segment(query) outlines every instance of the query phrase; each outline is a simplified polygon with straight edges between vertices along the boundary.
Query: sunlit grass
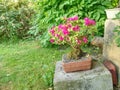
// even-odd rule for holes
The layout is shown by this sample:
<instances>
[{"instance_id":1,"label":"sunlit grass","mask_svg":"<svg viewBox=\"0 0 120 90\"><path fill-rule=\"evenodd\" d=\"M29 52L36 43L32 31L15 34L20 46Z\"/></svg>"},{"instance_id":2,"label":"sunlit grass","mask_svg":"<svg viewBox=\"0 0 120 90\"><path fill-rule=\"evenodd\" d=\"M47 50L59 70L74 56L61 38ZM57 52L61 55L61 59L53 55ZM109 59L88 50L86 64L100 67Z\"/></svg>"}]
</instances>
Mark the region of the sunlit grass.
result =
<instances>
[{"instance_id":1,"label":"sunlit grass","mask_svg":"<svg viewBox=\"0 0 120 90\"><path fill-rule=\"evenodd\" d=\"M26 42L20 42L16 44L9 44L3 43L5 44L0 44L0 90L46 90L46 88L51 87L52 87L53 83L52 84L53 79L54 69L56 61L61 60L61 57L65 50L61 51L55 48L44 48L40 47L39 43L36 41L28 41Z\"/></svg>"}]
</instances>

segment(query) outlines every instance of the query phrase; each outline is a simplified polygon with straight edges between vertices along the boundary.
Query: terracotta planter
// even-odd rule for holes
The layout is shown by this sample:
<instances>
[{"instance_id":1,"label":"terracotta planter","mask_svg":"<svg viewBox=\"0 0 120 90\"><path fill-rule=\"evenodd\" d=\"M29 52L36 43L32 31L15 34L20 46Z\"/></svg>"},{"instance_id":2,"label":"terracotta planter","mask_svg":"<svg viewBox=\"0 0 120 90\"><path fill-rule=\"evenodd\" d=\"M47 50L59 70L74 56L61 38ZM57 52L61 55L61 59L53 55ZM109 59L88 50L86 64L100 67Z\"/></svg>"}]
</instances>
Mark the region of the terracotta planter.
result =
<instances>
[{"instance_id":1,"label":"terracotta planter","mask_svg":"<svg viewBox=\"0 0 120 90\"><path fill-rule=\"evenodd\" d=\"M116 14L120 12L120 8L115 8L113 9L109 9L105 10L106 12L107 17L108 19L112 19L116 17Z\"/></svg>"},{"instance_id":2,"label":"terracotta planter","mask_svg":"<svg viewBox=\"0 0 120 90\"><path fill-rule=\"evenodd\" d=\"M83 70L87 70L91 69L92 60L90 56L88 57L83 58L79 60L74 61L76 60L69 62L63 62L63 68L65 72L71 72Z\"/></svg>"}]
</instances>

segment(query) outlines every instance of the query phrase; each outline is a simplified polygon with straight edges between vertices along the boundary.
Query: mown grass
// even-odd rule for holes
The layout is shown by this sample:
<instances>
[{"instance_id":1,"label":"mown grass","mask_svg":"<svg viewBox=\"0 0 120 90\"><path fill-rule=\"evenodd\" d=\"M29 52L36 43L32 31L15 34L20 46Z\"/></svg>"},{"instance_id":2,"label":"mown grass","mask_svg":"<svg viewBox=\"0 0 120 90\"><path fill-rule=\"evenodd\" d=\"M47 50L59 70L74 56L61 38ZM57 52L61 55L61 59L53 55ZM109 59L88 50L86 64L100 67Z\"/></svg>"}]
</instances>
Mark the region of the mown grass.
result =
<instances>
[{"instance_id":1,"label":"mown grass","mask_svg":"<svg viewBox=\"0 0 120 90\"><path fill-rule=\"evenodd\" d=\"M36 41L29 41L25 42L22 42L11 44L12 43L8 44L4 43L0 44L0 90L47 90L47 88L52 87L53 83L52 84L53 79L54 69L56 61L61 60L61 57L64 52L64 50L62 51L55 48L44 48L40 47L39 43Z\"/></svg>"}]
</instances>

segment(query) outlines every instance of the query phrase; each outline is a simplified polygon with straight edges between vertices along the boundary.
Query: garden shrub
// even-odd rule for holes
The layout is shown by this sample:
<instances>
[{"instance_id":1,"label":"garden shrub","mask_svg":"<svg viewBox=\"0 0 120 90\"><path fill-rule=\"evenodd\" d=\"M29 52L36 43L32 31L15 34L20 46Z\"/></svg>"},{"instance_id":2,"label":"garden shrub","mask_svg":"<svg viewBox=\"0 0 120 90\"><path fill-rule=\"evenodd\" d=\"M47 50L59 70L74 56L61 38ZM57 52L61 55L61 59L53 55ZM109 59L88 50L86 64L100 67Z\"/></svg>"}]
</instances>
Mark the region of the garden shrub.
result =
<instances>
[{"instance_id":1,"label":"garden shrub","mask_svg":"<svg viewBox=\"0 0 120 90\"><path fill-rule=\"evenodd\" d=\"M120 47L120 25L117 25L114 29L114 39L116 43L117 46ZM120 20L120 12L116 14L116 18L114 19Z\"/></svg>"},{"instance_id":2,"label":"garden shrub","mask_svg":"<svg viewBox=\"0 0 120 90\"><path fill-rule=\"evenodd\" d=\"M113 0L111 1L113 6L116 7L118 7L119 3L119 0Z\"/></svg>"},{"instance_id":3,"label":"garden shrub","mask_svg":"<svg viewBox=\"0 0 120 90\"><path fill-rule=\"evenodd\" d=\"M22 39L28 37L28 34L27 33L30 27L30 22L29 24L32 15L34 11L32 11L34 10L27 5L29 5L27 1L28 0L18 0L17 2L13 2L10 0L8 1L9 0L5 0L7 1L3 0L1 1L0 2L0 37L1 41L3 39Z\"/></svg>"},{"instance_id":4,"label":"garden shrub","mask_svg":"<svg viewBox=\"0 0 120 90\"><path fill-rule=\"evenodd\" d=\"M62 18L65 17L69 17L74 15L78 15L82 20L84 17L88 17L93 19L97 22L97 26L99 33L96 35L102 36L103 34L104 26L104 22L106 18L105 9L108 8L112 8L116 6L116 4L117 0L50 0L39 0L37 1L36 2L36 13L35 17L32 22L33 26L31 29L30 33L34 35L35 36L39 37L41 42L45 42L43 43L45 44L41 43L46 46L50 44L49 41L49 37L47 33L48 29L50 29L52 25L57 25L62 22Z\"/></svg>"}]
</instances>

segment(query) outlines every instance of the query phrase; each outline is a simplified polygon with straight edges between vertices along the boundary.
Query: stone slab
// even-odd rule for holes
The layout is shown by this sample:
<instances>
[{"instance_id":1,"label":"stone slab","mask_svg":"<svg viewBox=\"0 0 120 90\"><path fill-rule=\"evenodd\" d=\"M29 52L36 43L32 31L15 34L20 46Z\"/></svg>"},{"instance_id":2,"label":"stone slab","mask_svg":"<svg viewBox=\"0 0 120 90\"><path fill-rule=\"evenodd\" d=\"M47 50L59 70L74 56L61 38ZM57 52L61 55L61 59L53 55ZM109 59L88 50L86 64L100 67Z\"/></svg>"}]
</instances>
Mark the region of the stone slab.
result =
<instances>
[{"instance_id":1,"label":"stone slab","mask_svg":"<svg viewBox=\"0 0 120 90\"><path fill-rule=\"evenodd\" d=\"M56 64L56 67L54 77L54 90L113 90L112 78L110 73L107 69L103 64L97 62L93 62L93 66L91 70L83 71L68 73L65 72L62 67L62 61L58 61Z\"/></svg>"},{"instance_id":2,"label":"stone slab","mask_svg":"<svg viewBox=\"0 0 120 90\"><path fill-rule=\"evenodd\" d=\"M120 47L117 47L116 43L115 42L114 35L113 31L116 26L119 25L120 25L120 20L114 20L108 19L105 21L105 25L104 38L103 52L103 56L105 60L110 60L116 65L118 74L117 77L118 75L118 86L120 86Z\"/></svg>"}]
</instances>

